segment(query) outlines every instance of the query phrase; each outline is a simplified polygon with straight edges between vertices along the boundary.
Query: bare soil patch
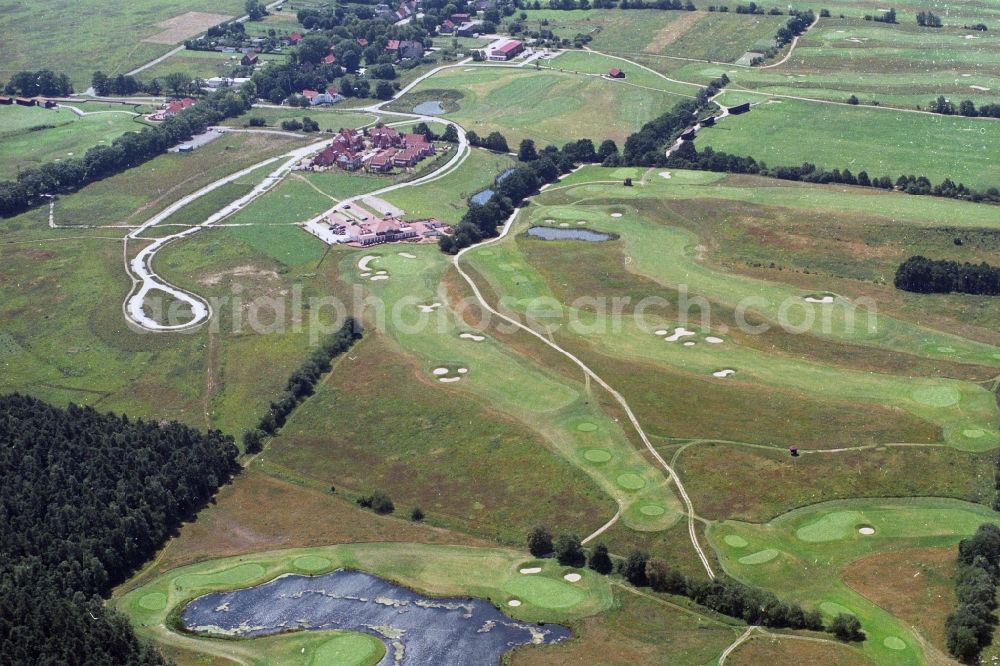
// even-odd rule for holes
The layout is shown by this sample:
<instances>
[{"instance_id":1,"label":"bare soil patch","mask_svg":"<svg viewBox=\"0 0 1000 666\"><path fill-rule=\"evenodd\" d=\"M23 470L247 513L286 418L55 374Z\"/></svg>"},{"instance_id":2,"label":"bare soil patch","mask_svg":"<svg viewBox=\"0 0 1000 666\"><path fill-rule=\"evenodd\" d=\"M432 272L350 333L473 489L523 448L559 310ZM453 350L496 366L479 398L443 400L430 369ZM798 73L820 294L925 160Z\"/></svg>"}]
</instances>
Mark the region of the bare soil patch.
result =
<instances>
[{"instance_id":1,"label":"bare soil patch","mask_svg":"<svg viewBox=\"0 0 1000 666\"><path fill-rule=\"evenodd\" d=\"M671 22L659 30L647 46L643 48L643 52L654 53L658 53L680 38L707 14L700 12L690 12L682 14L678 19Z\"/></svg>"},{"instance_id":2,"label":"bare soil patch","mask_svg":"<svg viewBox=\"0 0 1000 666\"><path fill-rule=\"evenodd\" d=\"M226 15L199 12L188 12L156 24L162 31L142 40L147 43L164 44L170 45L178 43L202 33L211 27L234 18Z\"/></svg>"}]
</instances>

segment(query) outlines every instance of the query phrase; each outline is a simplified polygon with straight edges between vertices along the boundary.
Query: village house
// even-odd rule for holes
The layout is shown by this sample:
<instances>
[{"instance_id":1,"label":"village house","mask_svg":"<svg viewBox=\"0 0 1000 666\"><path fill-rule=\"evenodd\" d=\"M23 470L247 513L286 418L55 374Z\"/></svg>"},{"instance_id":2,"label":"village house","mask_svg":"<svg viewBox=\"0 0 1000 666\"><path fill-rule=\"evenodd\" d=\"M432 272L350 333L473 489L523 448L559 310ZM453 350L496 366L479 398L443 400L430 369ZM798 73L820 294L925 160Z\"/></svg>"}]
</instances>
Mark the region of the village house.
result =
<instances>
[{"instance_id":1,"label":"village house","mask_svg":"<svg viewBox=\"0 0 1000 666\"><path fill-rule=\"evenodd\" d=\"M173 117L185 109L190 107L196 104L196 100L186 96L185 98L172 100L168 102L165 106L150 116L149 120L162 121L168 118Z\"/></svg>"},{"instance_id":2,"label":"village house","mask_svg":"<svg viewBox=\"0 0 1000 666\"><path fill-rule=\"evenodd\" d=\"M396 149L387 149L375 154L367 160L366 167L369 172L376 173L386 173L392 170L394 157L397 151Z\"/></svg>"},{"instance_id":3,"label":"village house","mask_svg":"<svg viewBox=\"0 0 1000 666\"><path fill-rule=\"evenodd\" d=\"M421 134L406 134L403 139L404 144L406 148L416 150L419 159L425 157L435 154L435 149L433 144L427 140L426 136Z\"/></svg>"},{"instance_id":4,"label":"village house","mask_svg":"<svg viewBox=\"0 0 1000 666\"><path fill-rule=\"evenodd\" d=\"M17 105L26 106L34 106L38 103L34 98L19 97L15 97L14 100Z\"/></svg>"},{"instance_id":5,"label":"village house","mask_svg":"<svg viewBox=\"0 0 1000 666\"><path fill-rule=\"evenodd\" d=\"M462 37L472 37L481 33L483 22L481 21L466 21L459 24L455 31L455 35Z\"/></svg>"},{"instance_id":6,"label":"village house","mask_svg":"<svg viewBox=\"0 0 1000 666\"><path fill-rule=\"evenodd\" d=\"M346 231L349 241L365 246L417 238L417 232L407 223L391 218L385 218L368 223L361 223L347 227Z\"/></svg>"},{"instance_id":7,"label":"village house","mask_svg":"<svg viewBox=\"0 0 1000 666\"><path fill-rule=\"evenodd\" d=\"M364 141L364 137L357 129L347 129L341 128L334 138L334 142L344 148L356 151L363 150L365 146Z\"/></svg>"},{"instance_id":8,"label":"village house","mask_svg":"<svg viewBox=\"0 0 1000 666\"><path fill-rule=\"evenodd\" d=\"M303 38L302 34L296 31L288 35L288 40L291 45L295 45Z\"/></svg>"},{"instance_id":9,"label":"village house","mask_svg":"<svg viewBox=\"0 0 1000 666\"><path fill-rule=\"evenodd\" d=\"M456 24L449 19L445 19L438 27L438 32L441 34L451 34L455 32L456 28Z\"/></svg>"},{"instance_id":10,"label":"village house","mask_svg":"<svg viewBox=\"0 0 1000 666\"><path fill-rule=\"evenodd\" d=\"M608 74L609 78L618 79L625 79L625 73L621 70L617 68L612 68Z\"/></svg>"},{"instance_id":11,"label":"village house","mask_svg":"<svg viewBox=\"0 0 1000 666\"><path fill-rule=\"evenodd\" d=\"M422 57L424 53L424 48L422 43L418 41L408 40L389 40L385 48L386 53L390 53L395 60L412 59L418 59Z\"/></svg>"},{"instance_id":12,"label":"village house","mask_svg":"<svg viewBox=\"0 0 1000 666\"><path fill-rule=\"evenodd\" d=\"M259 61L259 57L257 53L249 52L244 54L241 60L241 66L247 67L248 66L256 66Z\"/></svg>"},{"instance_id":13,"label":"village house","mask_svg":"<svg viewBox=\"0 0 1000 666\"><path fill-rule=\"evenodd\" d=\"M4 96L0 96L0 105L10 105L14 103L14 99L12 97Z\"/></svg>"},{"instance_id":14,"label":"village house","mask_svg":"<svg viewBox=\"0 0 1000 666\"><path fill-rule=\"evenodd\" d=\"M373 147L381 149L401 146L403 138L395 129L387 127L374 127L369 132L369 136Z\"/></svg>"}]
</instances>

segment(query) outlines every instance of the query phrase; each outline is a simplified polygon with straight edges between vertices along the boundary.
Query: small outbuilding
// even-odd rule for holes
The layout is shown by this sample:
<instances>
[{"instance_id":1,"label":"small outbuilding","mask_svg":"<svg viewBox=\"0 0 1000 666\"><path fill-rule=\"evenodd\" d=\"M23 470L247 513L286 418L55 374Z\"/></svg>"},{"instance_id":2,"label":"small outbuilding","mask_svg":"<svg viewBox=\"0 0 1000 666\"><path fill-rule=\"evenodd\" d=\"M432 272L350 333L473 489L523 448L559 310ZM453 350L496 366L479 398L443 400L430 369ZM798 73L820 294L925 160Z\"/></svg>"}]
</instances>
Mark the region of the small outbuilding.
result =
<instances>
[{"instance_id":1,"label":"small outbuilding","mask_svg":"<svg viewBox=\"0 0 1000 666\"><path fill-rule=\"evenodd\" d=\"M728 112L732 115L736 115L748 112L750 109L750 102L745 102L738 105L728 108Z\"/></svg>"},{"instance_id":2,"label":"small outbuilding","mask_svg":"<svg viewBox=\"0 0 1000 666\"><path fill-rule=\"evenodd\" d=\"M617 68L612 68L608 74L609 78L618 79L624 79L626 75L623 71Z\"/></svg>"}]
</instances>

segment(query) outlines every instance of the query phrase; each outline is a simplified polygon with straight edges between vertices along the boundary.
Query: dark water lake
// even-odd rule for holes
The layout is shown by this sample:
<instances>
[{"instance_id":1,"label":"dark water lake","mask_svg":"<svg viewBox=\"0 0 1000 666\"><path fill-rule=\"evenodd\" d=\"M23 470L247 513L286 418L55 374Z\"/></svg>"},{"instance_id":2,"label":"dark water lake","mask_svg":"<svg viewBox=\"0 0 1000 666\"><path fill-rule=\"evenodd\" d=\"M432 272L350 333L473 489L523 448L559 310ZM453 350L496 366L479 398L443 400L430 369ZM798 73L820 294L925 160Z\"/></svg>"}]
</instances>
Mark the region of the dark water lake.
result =
<instances>
[{"instance_id":1,"label":"dark water lake","mask_svg":"<svg viewBox=\"0 0 1000 666\"><path fill-rule=\"evenodd\" d=\"M252 588L205 595L191 602L182 612L182 622L189 631L201 634L225 634L243 637L263 636L295 630L354 630L376 636L385 642L388 650L380 665L430 666L498 664L503 654L517 645L555 643L571 636L569 629L559 625L540 625L515 621L484 600L464 598L429 598L383 579L363 572L338 570L320 576L286 575Z\"/></svg>"},{"instance_id":2,"label":"dark water lake","mask_svg":"<svg viewBox=\"0 0 1000 666\"><path fill-rule=\"evenodd\" d=\"M443 115L446 111L440 101L426 101L428 102L423 102L417 105L413 108L413 113L424 115Z\"/></svg>"},{"instance_id":3,"label":"dark water lake","mask_svg":"<svg viewBox=\"0 0 1000 666\"><path fill-rule=\"evenodd\" d=\"M536 226L528 229L527 235L540 238L547 240L580 240L592 242L606 241L612 238L610 235L585 229L573 228L560 228Z\"/></svg>"}]
</instances>

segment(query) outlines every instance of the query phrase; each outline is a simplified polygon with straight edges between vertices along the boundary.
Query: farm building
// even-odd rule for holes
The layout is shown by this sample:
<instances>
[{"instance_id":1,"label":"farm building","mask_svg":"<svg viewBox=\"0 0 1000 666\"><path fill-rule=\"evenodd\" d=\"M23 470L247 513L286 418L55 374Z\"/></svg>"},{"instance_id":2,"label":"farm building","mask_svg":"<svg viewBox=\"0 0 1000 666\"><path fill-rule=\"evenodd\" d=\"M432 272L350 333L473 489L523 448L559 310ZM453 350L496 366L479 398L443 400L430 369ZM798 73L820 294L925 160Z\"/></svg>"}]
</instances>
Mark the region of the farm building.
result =
<instances>
[{"instance_id":1,"label":"farm building","mask_svg":"<svg viewBox=\"0 0 1000 666\"><path fill-rule=\"evenodd\" d=\"M609 78L618 79L625 79L625 73L621 70L617 68L612 68L608 74Z\"/></svg>"},{"instance_id":2,"label":"farm building","mask_svg":"<svg viewBox=\"0 0 1000 666\"><path fill-rule=\"evenodd\" d=\"M502 62L510 60L519 54L524 50L524 46L522 42L517 40L508 40L498 46L487 49L487 60L491 61Z\"/></svg>"},{"instance_id":3,"label":"farm building","mask_svg":"<svg viewBox=\"0 0 1000 666\"><path fill-rule=\"evenodd\" d=\"M699 124L704 127L710 127L714 125L716 120L715 116L709 116L699 121Z\"/></svg>"},{"instance_id":4,"label":"farm building","mask_svg":"<svg viewBox=\"0 0 1000 666\"><path fill-rule=\"evenodd\" d=\"M250 52L243 55L241 62L241 66L254 66L258 64L259 58L257 53Z\"/></svg>"},{"instance_id":5,"label":"farm building","mask_svg":"<svg viewBox=\"0 0 1000 666\"><path fill-rule=\"evenodd\" d=\"M17 105L26 106L34 106L38 103L34 98L19 97L15 97L14 101Z\"/></svg>"},{"instance_id":6,"label":"farm building","mask_svg":"<svg viewBox=\"0 0 1000 666\"><path fill-rule=\"evenodd\" d=\"M5 105L10 105L14 103L14 101L12 97L4 96L0 96L0 104Z\"/></svg>"},{"instance_id":7,"label":"farm building","mask_svg":"<svg viewBox=\"0 0 1000 666\"><path fill-rule=\"evenodd\" d=\"M479 33L483 25L481 21L465 21L459 23L457 28L455 30L455 35L462 37L471 37Z\"/></svg>"},{"instance_id":8,"label":"farm building","mask_svg":"<svg viewBox=\"0 0 1000 666\"><path fill-rule=\"evenodd\" d=\"M750 109L750 102L745 102L738 105L728 108L728 112L732 115L736 115L748 112Z\"/></svg>"},{"instance_id":9,"label":"farm building","mask_svg":"<svg viewBox=\"0 0 1000 666\"><path fill-rule=\"evenodd\" d=\"M696 130L693 128L689 128L683 132L680 136L681 140L686 141L690 141L694 139L696 135Z\"/></svg>"}]
</instances>

